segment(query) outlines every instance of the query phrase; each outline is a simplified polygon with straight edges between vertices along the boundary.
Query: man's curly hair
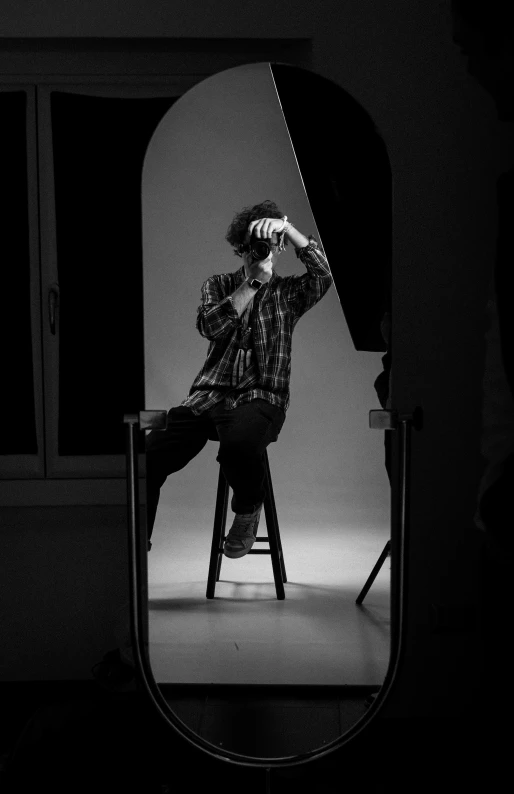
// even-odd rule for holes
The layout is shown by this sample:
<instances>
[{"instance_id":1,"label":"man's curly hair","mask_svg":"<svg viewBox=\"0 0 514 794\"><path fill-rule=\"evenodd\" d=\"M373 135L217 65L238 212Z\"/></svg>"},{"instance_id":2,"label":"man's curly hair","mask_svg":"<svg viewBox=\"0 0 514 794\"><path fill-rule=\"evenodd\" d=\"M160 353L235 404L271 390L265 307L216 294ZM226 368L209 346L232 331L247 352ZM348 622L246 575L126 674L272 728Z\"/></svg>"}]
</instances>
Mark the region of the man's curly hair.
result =
<instances>
[{"instance_id":1,"label":"man's curly hair","mask_svg":"<svg viewBox=\"0 0 514 794\"><path fill-rule=\"evenodd\" d=\"M277 204L271 200L267 200L255 205L246 207L235 215L233 220L229 227L225 238L230 245L234 248L234 255L241 256L238 247L244 243L248 225L254 220L258 220L262 218L275 218L279 219L283 217L283 213L278 208ZM287 238L283 241L287 246Z\"/></svg>"}]
</instances>

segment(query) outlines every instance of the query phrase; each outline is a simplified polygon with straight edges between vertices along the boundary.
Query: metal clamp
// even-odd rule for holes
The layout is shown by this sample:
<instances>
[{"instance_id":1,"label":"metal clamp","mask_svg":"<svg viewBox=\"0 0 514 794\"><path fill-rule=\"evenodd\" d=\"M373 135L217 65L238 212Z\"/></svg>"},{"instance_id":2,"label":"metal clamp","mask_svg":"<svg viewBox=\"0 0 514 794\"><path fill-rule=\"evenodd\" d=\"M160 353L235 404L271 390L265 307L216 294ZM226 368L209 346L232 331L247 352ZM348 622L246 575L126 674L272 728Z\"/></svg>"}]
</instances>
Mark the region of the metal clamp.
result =
<instances>
[{"instance_id":1,"label":"metal clamp","mask_svg":"<svg viewBox=\"0 0 514 794\"><path fill-rule=\"evenodd\" d=\"M401 414L395 410L369 410L369 426L371 429L386 430L396 430L401 423L410 424L415 429L420 431L423 427L423 411L421 407L417 406L411 414Z\"/></svg>"},{"instance_id":2,"label":"metal clamp","mask_svg":"<svg viewBox=\"0 0 514 794\"><path fill-rule=\"evenodd\" d=\"M157 410L145 410L137 413L129 414L125 414L123 420L125 424L132 425L138 425L140 430L164 430L167 426L167 411Z\"/></svg>"}]
</instances>

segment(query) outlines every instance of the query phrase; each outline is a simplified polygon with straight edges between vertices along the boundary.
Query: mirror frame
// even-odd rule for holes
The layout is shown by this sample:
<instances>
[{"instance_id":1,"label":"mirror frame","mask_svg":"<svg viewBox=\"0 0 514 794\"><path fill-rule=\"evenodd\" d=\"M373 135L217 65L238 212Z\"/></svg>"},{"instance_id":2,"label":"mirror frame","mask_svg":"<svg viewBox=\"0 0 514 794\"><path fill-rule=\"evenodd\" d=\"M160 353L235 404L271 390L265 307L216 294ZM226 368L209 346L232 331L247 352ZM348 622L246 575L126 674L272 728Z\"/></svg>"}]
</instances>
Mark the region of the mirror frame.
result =
<instances>
[{"instance_id":1,"label":"mirror frame","mask_svg":"<svg viewBox=\"0 0 514 794\"><path fill-rule=\"evenodd\" d=\"M132 644L137 677L142 688L155 710L169 727L192 745L218 760L248 767L271 769L292 767L324 757L348 744L363 732L382 710L395 687L395 682L404 657L404 631L407 602L406 579L407 542L409 529L409 498L410 432L413 415L405 415L392 425L393 439L391 446L391 503L390 522L391 544L391 631L389 665L383 682L373 702L362 717L349 729L331 742L313 750L289 756L266 757L248 756L220 748L201 737L177 716L164 698L154 677L148 651L147 545L146 522L142 533L140 526L140 508L138 488L138 451L141 432L144 428L139 415L125 416L127 431L128 538L129 552L130 612ZM302 67L292 66L296 70L330 83L328 79ZM393 207L394 181L391 171L391 229L394 223ZM337 90L346 91L341 86L331 83ZM391 272L391 297L394 292Z\"/></svg>"}]
</instances>

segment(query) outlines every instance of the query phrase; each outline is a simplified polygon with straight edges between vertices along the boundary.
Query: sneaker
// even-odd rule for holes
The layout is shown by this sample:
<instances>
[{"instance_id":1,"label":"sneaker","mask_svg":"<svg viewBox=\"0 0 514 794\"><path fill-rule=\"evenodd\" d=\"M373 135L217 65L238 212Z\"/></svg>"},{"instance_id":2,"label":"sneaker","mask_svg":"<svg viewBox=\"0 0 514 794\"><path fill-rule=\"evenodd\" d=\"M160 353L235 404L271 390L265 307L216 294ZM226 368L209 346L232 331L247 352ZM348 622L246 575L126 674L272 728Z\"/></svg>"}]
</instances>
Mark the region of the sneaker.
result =
<instances>
[{"instance_id":1,"label":"sneaker","mask_svg":"<svg viewBox=\"0 0 514 794\"><path fill-rule=\"evenodd\" d=\"M254 544L260 517L262 506L261 504L256 511L246 514L236 514L231 528L225 540L223 552L226 557L233 558L239 558L247 554Z\"/></svg>"}]
</instances>

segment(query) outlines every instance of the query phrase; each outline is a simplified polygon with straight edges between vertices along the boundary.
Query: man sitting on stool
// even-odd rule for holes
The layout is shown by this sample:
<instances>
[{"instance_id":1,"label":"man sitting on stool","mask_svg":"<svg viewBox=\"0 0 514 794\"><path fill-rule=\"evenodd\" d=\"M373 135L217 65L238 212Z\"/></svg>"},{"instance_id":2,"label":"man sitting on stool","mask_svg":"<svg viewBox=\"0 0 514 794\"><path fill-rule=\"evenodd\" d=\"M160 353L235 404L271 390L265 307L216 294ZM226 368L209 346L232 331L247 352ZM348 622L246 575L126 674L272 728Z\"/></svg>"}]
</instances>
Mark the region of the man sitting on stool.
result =
<instances>
[{"instance_id":1,"label":"man sitting on stool","mask_svg":"<svg viewBox=\"0 0 514 794\"><path fill-rule=\"evenodd\" d=\"M299 318L322 298L333 281L327 261L313 238L304 236L283 216L274 202L266 201L238 212L229 228L225 238L245 264L234 272L211 276L202 286L202 303L198 309L196 325L200 334L210 341L206 360L184 402L168 411L167 430L150 432L146 439L148 532L150 539L155 519L160 489L168 475L185 467L203 448L214 431L220 442L217 459L233 492L231 505L235 518L224 545L224 556L236 558L246 555L254 543L264 497L265 472L263 454L269 443L277 440L288 408L292 333ZM277 259L289 241L308 272L280 278L274 270Z\"/></svg>"}]
</instances>

